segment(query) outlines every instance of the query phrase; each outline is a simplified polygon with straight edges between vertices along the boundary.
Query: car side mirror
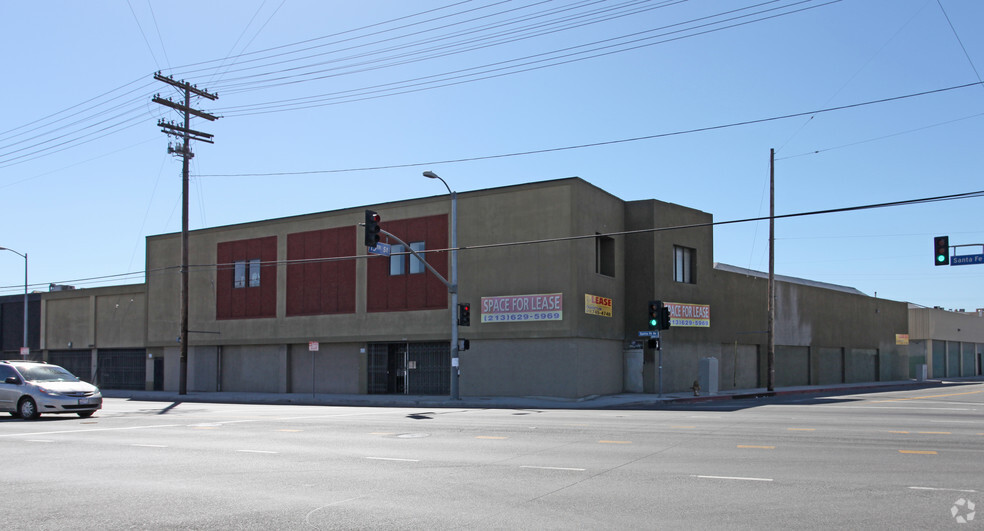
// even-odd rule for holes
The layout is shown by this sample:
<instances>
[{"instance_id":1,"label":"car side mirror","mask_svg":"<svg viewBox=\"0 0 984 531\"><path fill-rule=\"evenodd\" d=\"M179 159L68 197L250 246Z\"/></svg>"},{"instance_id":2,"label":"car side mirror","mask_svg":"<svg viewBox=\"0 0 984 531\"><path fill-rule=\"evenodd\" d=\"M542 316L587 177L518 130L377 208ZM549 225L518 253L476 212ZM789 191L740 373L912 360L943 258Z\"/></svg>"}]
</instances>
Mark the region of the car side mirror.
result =
<instances>
[{"instance_id":1,"label":"car side mirror","mask_svg":"<svg viewBox=\"0 0 984 531\"><path fill-rule=\"evenodd\" d=\"M15 376L11 376L6 378L5 383L10 384L16 385L20 385L22 383L20 379Z\"/></svg>"}]
</instances>

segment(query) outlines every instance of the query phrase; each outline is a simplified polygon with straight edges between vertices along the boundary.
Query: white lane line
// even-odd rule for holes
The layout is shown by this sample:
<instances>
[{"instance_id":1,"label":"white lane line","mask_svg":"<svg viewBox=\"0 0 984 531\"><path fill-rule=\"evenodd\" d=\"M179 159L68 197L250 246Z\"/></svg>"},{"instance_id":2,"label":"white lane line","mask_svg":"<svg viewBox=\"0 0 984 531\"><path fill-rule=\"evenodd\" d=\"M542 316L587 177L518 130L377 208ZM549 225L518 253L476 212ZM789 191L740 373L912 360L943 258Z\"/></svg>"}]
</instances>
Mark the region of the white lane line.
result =
<instances>
[{"instance_id":1,"label":"white lane line","mask_svg":"<svg viewBox=\"0 0 984 531\"><path fill-rule=\"evenodd\" d=\"M775 480L771 478L742 477L723 476L701 475L694 475L693 477L704 479L716 479L729 480L750 481L767 482L771 482Z\"/></svg>"},{"instance_id":2,"label":"white lane line","mask_svg":"<svg viewBox=\"0 0 984 531\"><path fill-rule=\"evenodd\" d=\"M587 471L583 468L556 467L542 466L529 466L523 465L518 468L532 469L547 470L570 471Z\"/></svg>"},{"instance_id":3,"label":"white lane line","mask_svg":"<svg viewBox=\"0 0 984 531\"><path fill-rule=\"evenodd\" d=\"M26 441L28 442L43 443L53 443L56 441L49 439L30 439Z\"/></svg>"},{"instance_id":4,"label":"white lane line","mask_svg":"<svg viewBox=\"0 0 984 531\"><path fill-rule=\"evenodd\" d=\"M969 493L977 493L978 491L970 489L958 489L946 488L928 487L914 486L910 486L909 489L915 490L938 491L954 492Z\"/></svg>"},{"instance_id":5,"label":"white lane line","mask_svg":"<svg viewBox=\"0 0 984 531\"><path fill-rule=\"evenodd\" d=\"M245 453L268 454L276 454L280 453L275 451L259 450L244 449L235 450L238 451L236 452Z\"/></svg>"},{"instance_id":6,"label":"white lane line","mask_svg":"<svg viewBox=\"0 0 984 531\"><path fill-rule=\"evenodd\" d=\"M114 428L98 428L74 430L50 431L44 432L20 433L0 434L0 438L16 437L39 436L61 434L72 434L98 432L115 431L124 431L161 428L176 427L185 426L182 424L170 424L166 425L156 425L138 426Z\"/></svg>"},{"instance_id":7,"label":"white lane line","mask_svg":"<svg viewBox=\"0 0 984 531\"><path fill-rule=\"evenodd\" d=\"M149 444L131 444L130 446L136 447L151 448L165 448L169 447L167 445Z\"/></svg>"},{"instance_id":8,"label":"white lane line","mask_svg":"<svg viewBox=\"0 0 984 531\"><path fill-rule=\"evenodd\" d=\"M392 458L382 457L376 457L368 456L364 459L375 460L387 461L410 462L419 462L419 460L415 459Z\"/></svg>"}]
</instances>

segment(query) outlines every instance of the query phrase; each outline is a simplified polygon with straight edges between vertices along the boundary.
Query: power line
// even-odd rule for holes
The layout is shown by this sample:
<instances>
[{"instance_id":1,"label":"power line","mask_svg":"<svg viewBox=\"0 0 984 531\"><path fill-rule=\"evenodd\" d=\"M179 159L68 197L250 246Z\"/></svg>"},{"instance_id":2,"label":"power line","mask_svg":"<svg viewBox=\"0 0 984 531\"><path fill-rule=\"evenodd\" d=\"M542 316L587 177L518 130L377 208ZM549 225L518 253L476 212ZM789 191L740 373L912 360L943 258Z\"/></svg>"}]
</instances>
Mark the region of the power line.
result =
<instances>
[{"instance_id":1,"label":"power line","mask_svg":"<svg viewBox=\"0 0 984 531\"><path fill-rule=\"evenodd\" d=\"M451 248L417 251L421 253L443 253L455 250L464 251L572 241L602 237L613 237L728 225L769 220L769 216L760 216L732 220L630 230L541 239L462 246ZM914 205L984 197L984 190L928 197L802 212L776 215L774 219L789 219L793 218ZM102 276L55 282L59 284L76 284L84 282L129 277L142 274L159 274L180 271L181 265L163 267L145 271ZM262 262L261 265L295 265L371 258L376 255L353 255L345 256ZM225 270L234 267L234 263L214 263L212 264L192 264L187 267L191 270L207 270L218 269ZM23 285L0 286L0 290L23 289ZM411 253L404 252L392 254L398 255Z\"/></svg>"},{"instance_id":2,"label":"power line","mask_svg":"<svg viewBox=\"0 0 984 531\"><path fill-rule=\"evenodd\" d=\"M255 177L324 174L404 168L431 165L457 163L540 154L613 145L717 130L764 123L815 114L845 110L871 105L896 101L962 89L983 84L980 81L954 86L851 104L783 115L669 132L629 138L519 152L435 161L409 163L381 166L340 169L316 170L289 172L217 174L198 175L200 177Z\"/></svg>"}]
</instances>

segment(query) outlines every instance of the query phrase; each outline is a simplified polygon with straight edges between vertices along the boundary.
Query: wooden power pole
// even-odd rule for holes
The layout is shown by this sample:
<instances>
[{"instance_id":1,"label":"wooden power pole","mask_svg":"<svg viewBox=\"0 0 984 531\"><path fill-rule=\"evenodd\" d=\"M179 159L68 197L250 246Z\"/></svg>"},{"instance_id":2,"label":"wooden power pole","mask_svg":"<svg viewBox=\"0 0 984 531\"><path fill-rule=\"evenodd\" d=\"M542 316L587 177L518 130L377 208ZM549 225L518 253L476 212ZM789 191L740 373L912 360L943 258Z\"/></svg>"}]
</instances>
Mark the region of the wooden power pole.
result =
<instances>
[{"instance_id":1,"label":"wooden power pole","mask_svg":"<svg viewBox=\"0 0 984 531\"><path fill-rule=\"evenodd\" d=\"M775 219L774 174L774 149L770 149L770 206L769 229L769 268L768 291L768 330L767 363L767 390L772 393L775 388L775 300L775 289L774 266L775 255L774 251L775 233L774 225Z\"/></svg>"},{"instance_id":2,"label":"wooden power pole","mask_svg":"<svg viewBox=\"0 0 984 531\"><path fill-rule=\"evenodd\" d=\"M160 120L158 124L167 135L176 137L181 141L177 146L169 144L168 152L183 157L182 174L182 222L181 249L180 338L180 358L179 395L187 395L188 331L189 280L188 270L189 263L189 164L193 154L190 147L190 140L212 143L213 135L190 129L190 120L191 114L213 122L219 117L191 108L191 96L202 97L215 101L218 96L183 81L177 81L158 72L154 76L155 80L169 84L183 92L183 102L175 102L169 99L162 99L158 93L151 101L179 111L183 117L183 124Z\"/></svg>"}]
</instances>

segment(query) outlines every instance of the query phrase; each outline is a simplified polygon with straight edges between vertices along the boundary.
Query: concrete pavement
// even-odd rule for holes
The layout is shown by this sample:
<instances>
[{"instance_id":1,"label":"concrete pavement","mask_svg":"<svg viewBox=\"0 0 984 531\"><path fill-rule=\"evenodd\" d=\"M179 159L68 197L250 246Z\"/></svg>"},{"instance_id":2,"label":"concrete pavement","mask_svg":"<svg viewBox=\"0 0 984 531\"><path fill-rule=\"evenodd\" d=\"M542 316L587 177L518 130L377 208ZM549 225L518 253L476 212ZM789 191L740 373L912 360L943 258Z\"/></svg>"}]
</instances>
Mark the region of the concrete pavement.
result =
<instances>
[{"instance_id":1,"label":"concrete pavement","mask_svg":"<svg viewBox=\"0 0 984 531\"><path fill-rule=\"evenodd\" d=\"M771 394L766 388L721 391L713 395L704 393L695 397L692 392L658 394L627 393L608 395L596 395L579 398L565 398L534 396L514 397L479 397L465 396L453 401L449 396L333 394L227 392L189 392L183 396L174 391L102 390L103 396L109 398L124 398L141 401L316 405L333 406L392 407L472 408L493 409L656 409L673 404L690 404L746 398L820 393L846 394L904 389L940 387L949 383L984 381L982 377L941 380L874 382L776 388Z\"/></svg>"}]
</instances>

